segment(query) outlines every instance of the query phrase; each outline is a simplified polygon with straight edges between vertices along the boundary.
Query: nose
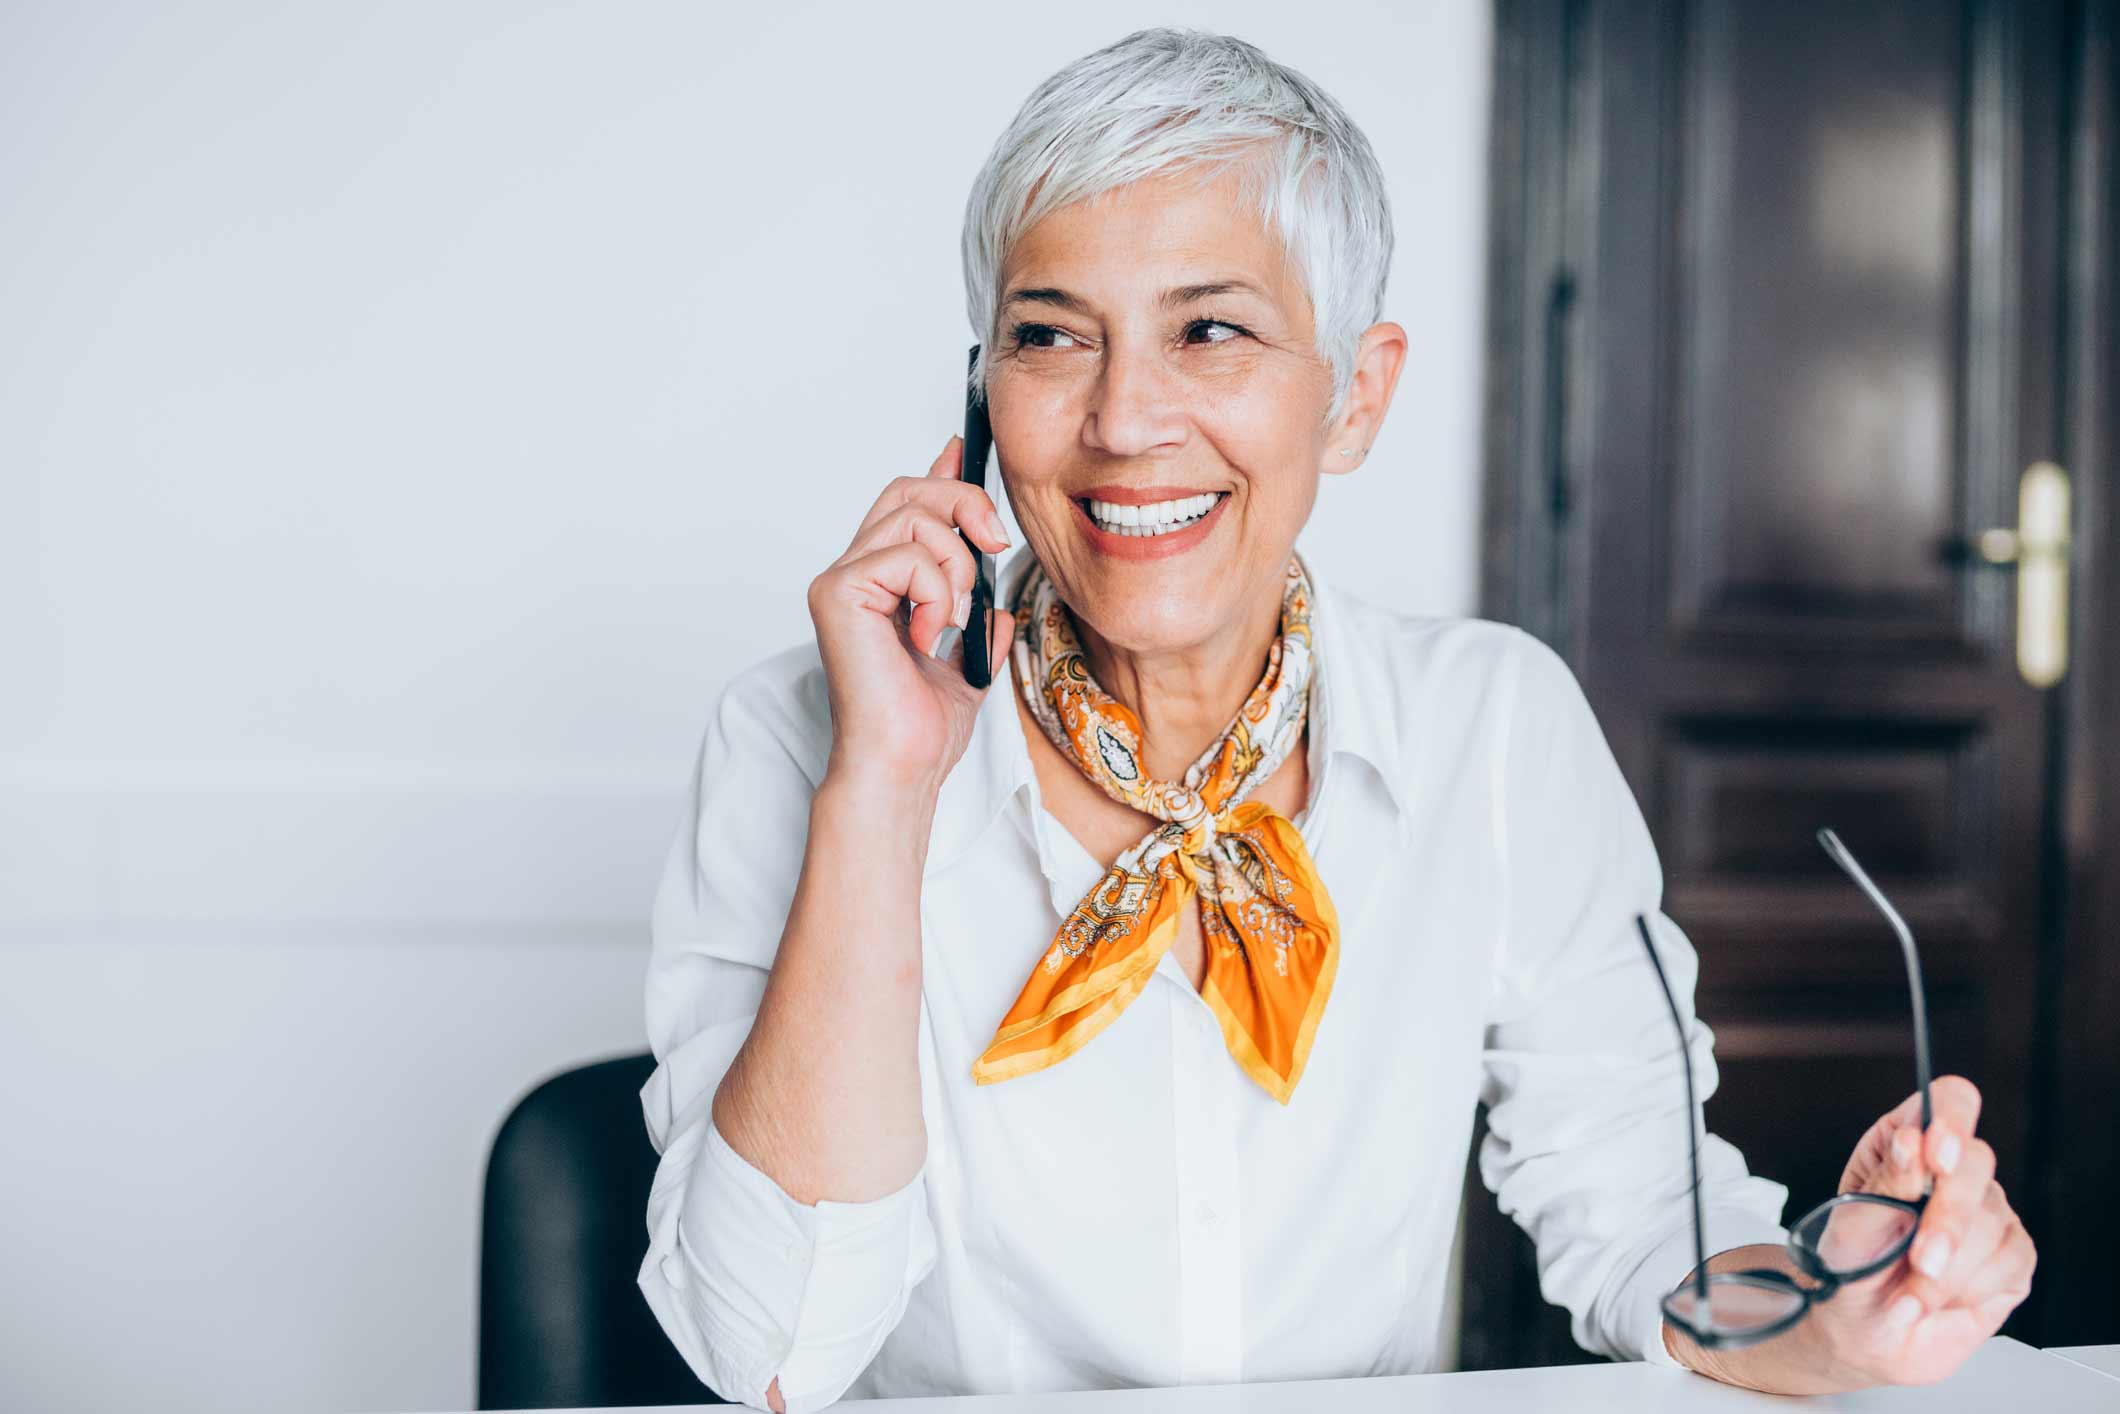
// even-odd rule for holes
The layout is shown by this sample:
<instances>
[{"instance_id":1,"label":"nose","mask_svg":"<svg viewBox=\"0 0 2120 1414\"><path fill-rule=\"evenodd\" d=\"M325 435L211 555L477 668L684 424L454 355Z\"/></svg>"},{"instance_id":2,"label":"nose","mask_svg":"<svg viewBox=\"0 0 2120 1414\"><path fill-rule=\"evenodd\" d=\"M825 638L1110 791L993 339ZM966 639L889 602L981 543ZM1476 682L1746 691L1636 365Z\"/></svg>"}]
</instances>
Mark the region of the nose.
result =
<instances>
[{"instance_id":1,"label":"nose","mask_svg":"<svg viewBox=\"0 0 2120 1414\"><path fill-rule=\"evenodd\" d=\"M1083 434L1088 445L1114 456L1138 456L1183 440L1185 422L1181 390L1156 350L1132 340L1112 339L1092 392Z\"/></svg>"}]
</instances>

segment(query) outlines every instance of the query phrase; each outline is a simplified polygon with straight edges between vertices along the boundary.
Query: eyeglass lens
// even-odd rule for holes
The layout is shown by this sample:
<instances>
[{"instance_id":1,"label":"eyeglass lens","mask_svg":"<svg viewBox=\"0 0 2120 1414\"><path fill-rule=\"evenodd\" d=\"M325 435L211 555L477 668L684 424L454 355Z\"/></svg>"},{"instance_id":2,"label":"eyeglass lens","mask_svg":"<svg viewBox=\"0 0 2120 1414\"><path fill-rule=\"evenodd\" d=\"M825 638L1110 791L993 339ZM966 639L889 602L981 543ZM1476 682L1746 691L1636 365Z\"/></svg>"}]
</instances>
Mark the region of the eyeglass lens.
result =
<instances>
[{"instance_id":1,"label":"eyeglass lens","mask_svg":"<svg viewBox=\"0 0 2120 1414\"><path fill-rule=\"evenodd\" d=\"M1844 1200L1820 1205L1791 1230L1791 1241L1812 1254L1825 1272L1838 1276L1849 1276L1869 1270L1907 1244L1918 1223L1918 1213L1901 1206L1860 1200L1862 1195L1848 1195Z\"/></svg>"},{"instance_id":2,"label":"eyeglass lens","mask_svg":"<svg viewBox=\"0 0 2120 1414\"><path fill-rule=\"evenodd\" d=\"M1690 1284L1673 1291L1664 1301L1665 1312L1698 1335L1710 1332L1733 1335L1774 1327L1793 1319L1806 1303L1803 1291L1785 1283L1771 1283L1732 1273L1711 1275L1708 1285L1707 1311L1701 1310L1699 1289Z\"/></svg>"}]
</instances>

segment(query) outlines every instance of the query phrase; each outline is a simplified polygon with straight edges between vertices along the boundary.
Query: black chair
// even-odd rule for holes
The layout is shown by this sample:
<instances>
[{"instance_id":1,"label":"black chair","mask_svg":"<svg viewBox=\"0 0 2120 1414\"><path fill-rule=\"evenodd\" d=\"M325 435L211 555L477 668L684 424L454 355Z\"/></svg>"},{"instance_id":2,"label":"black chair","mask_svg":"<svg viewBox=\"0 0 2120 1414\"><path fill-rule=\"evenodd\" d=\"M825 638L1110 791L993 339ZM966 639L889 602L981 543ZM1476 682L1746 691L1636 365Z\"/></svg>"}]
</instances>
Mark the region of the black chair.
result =
<instances>
[{"instance_id":1,"label":"black chair","mask_svg":"<svg viewBox=\"0 0 2120 1414\"><path fill-rule=\"evenodd\" d=\"M724 1403L690 1371L662 1330L636 1284L647 1245L645 1206L658 1158L644 1128L639 1093L654 1068L652 1056L641 1054L575 1069L544 1081L514 1107L493 1142L485 1178L480 1268L478 1401L480 1409L506 1409Z\"/></svg>"}]
</instances>

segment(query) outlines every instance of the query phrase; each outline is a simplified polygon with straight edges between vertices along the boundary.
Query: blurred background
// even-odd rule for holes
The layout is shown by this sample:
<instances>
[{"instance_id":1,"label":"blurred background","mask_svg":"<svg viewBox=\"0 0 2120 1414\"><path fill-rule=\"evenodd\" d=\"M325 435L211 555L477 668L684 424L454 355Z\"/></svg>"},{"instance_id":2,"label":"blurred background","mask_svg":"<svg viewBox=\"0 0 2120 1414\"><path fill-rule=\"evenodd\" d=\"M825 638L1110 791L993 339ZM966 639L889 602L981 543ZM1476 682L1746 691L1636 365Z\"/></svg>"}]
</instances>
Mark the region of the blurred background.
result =
<instances>
[{"instance_id":1,"label":"blurred background","mask_svg":"<svg viewBox=\"0 0 2120 1414\"><path fill-rule=\"evenodd\" d=\"M2120 1082L2120 754L2099 749L2120 712L2113 427L2113 21L2110 4L1459 1L1311 6L1080 3L1048 11L791 3L744 12L698 4L17 4L0 11L0 1157L0 1405L338 1410L467 1408L474 1391L481 1169L502 1115L545 1075L640 1049L647 910L708 711L729 676L810 632L802 595L887 477L923 471L960 420L966 324L956 242L970 178L1028 89L1066 61L1152 22L1236 32L1327 86L1365 129L1388 173L1399 241L1385 311L1414 337L1392 417L1360 474L1329 479L1301 544L1361 593L1411 611L1523 622L1575 664L1656 834L1725 1066L1710 1120L1805 1206L1832 1191L1853 1135L1911 1084L1905 984L1890 941L1810 842L1832 823L1906 909L1929 963L1938 1065L1982 1082L2009 1189L2042 1242L2041 1290L2012 1329L2041 1344L2120 1339L2113 1193ZM1475 1188L1466 1260L1465 1364L1570 1359L1516 1237Z\"/></svg>"}]
</instances>

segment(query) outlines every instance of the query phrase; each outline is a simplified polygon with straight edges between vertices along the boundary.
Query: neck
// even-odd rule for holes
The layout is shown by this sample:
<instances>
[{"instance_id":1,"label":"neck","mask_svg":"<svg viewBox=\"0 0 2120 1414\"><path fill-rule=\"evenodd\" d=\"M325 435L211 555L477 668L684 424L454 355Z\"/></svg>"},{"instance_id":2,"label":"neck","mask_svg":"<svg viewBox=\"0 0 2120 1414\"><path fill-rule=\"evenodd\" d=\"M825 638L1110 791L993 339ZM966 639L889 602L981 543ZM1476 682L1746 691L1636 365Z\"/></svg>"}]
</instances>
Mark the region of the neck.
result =
<instances>
[{"instance_id":1,"label":"neck","mask_svg":"<svg viewBox=\"0 0 2120 1414\"><path fill-rule=\"evenodd\" d=\"M1174 781L1228 728L1265 671L1268 653L1279 632L1284 581L1278 565L1266 587L1248 598L1246 608L1205 641L1167 652L1138 652L1109 642L1068 610L1094 682L1138 716L1145 736L1145 767L1153 780Z\"/></svg>"}]
</instances>

